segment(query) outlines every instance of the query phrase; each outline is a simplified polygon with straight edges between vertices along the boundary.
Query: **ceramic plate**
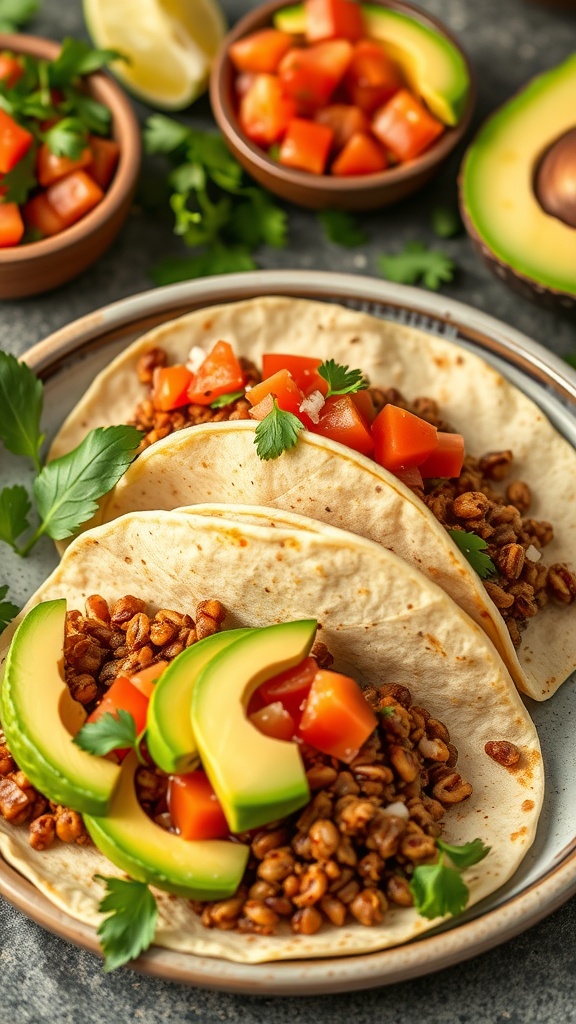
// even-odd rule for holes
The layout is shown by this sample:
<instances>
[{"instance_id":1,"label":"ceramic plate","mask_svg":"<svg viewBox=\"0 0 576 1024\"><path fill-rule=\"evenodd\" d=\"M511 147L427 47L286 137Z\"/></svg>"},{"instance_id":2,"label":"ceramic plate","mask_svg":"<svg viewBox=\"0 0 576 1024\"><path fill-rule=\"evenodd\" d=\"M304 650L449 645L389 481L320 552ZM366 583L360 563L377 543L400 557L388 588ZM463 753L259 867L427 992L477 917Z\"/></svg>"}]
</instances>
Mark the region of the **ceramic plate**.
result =
<instances>
[{"instance_id":1,"label":"ceramic plate","mask_svg":"<svg viewBox=\"0 0 576 1024\"><path fill-rule=\"evenodd\" d=\"M123 300L92 313L59 331L27 353L26 360L45 382L45 428L51 437L96 373L130 341L155 325L200 307L262 295L279 294L339 302L365 312L446 337L480 354L540 405L559 431L576 447L576 374L557 357L513 329L469 307L442 297L380 281L347 275L290 271L232 275L168 287ZM452 924L402 947L345 958L251 965L244 965L153 948L137 962L142 970L171 980L254 994L296 994L346 991L395 982L440 969L477 954L517 934L557 908L576 892L576 775L570 717L575 704L574 677L547 703L527 702L540 734L547 777L546 799L535 844L511 882ZM0 892L30 917L66 939L98 952L96 933L57 909L0 858ZM2 551L2 580L10 585L10 600L22 604L57 564L53 546L47 540L28 561ZM22 466L4 452L0 456L1 479L8 484L22 478Z\"/></svg>"}]
</instances>

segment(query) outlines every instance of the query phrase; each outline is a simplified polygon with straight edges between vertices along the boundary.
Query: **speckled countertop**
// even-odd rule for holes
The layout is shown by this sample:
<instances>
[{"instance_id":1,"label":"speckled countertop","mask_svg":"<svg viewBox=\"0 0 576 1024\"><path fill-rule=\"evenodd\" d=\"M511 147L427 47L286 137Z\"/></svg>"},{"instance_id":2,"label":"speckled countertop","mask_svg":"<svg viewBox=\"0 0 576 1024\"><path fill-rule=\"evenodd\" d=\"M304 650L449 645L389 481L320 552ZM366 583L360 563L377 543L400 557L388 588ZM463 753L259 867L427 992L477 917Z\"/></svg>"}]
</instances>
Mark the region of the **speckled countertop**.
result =
<instances>
[{"instance_id":1,"label":"speckled countertop","mask_svg":"<svg viewBox=\"0 0 576 1024\"><path fill-rule=\"evenodd\" d=\"M104 976L100 961L41 930L0 898L0 1024L78 1024L104 1024L140 1021L146 1024L189 1021L282 1024L322 1022L358 1024L374 1020L381 1024L566 1024L576 1020L576 899L520 937L477 958L422 979L362 993L316 998L267 998L227 995L173 985L126 970ZM419 5L445 21L464 44L475 68L479 95L476 124L536 72L558 63L576 47L576 15L520 0L425 0ZM19 354L64 324L104 304L151 287L149 268L158 257L182 253L180 241L172 236L169 213L150 216L135 208L122 234L105 257L78 280L46 296L0 304L0 347ZM375 274L377 253L401 248L406 240L435 241L429 223L430 207L454 199L457 159L421 194L390 210L364 218L371 240L360 250L343 250L325 241L312 213L290 209L290 242L286 250L263 250L258 261L263 268L309 268ZM460 272L445 293L501 318L559 354L576 350L575 318L536 307L515 296L480 264L465 236L441 243L457 262ZM32 32L54 38L84 34L80 0L44 0L43 11L30 26ZM210 122L208 103L204 99L183 117L188 122L205 126ZM245 0L224 0L223 7L231 22L252 6Z\"/></svg>"}]
</instances>

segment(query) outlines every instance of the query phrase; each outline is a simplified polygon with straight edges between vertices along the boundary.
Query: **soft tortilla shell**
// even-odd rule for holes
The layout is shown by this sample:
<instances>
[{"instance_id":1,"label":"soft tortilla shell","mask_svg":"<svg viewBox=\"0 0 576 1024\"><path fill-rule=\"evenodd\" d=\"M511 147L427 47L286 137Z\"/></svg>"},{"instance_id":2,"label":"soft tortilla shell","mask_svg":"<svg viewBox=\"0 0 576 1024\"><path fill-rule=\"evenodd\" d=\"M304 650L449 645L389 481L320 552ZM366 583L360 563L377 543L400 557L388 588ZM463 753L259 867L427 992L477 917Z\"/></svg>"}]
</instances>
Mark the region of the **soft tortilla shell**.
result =
<instances>
[{"instance_id":1,"label":"soft tortilla shell","mask_svg":"<svg viewBox=\"0 0 576 1024\"><path fill-rule=\"evenodd\" d=\"M471 798L446 815L446 839L459 844L478 837L493 848L487 859L464 874L474 904L498 888L513 874L533 841L543 795L543 768L537 733L495 649L482 632L441 590L380 545L313 523L300 522L298 531L281 523L258 525L259 517L270 520L269 510L246 510L247 523L237 524L231 507L228 520L182 512L132 514L82 536L71 545L61 563L2 637L0 661L4 660L10 638L27 609L40 601L66 596L70 608L82 607L87 596L97 591L110 601L128 592L148 599L154 608L169 607L193 612L198 600L219 597L230 611L225 626L258 625L308 616L319 618L322 638L336 658L336 666L364 681L400 681L410 686L414 698L447 724L460 753L460 768L475 789ZM374 951L412 939L441 922L429 922L410 909L393 909L378 928L349 925L341 929L327 928L312 936L247 936L204 929L186 901L160 894L161 917L155 941L168 948L243 962L303 958ZM41 854L29 848L26 829L14 828L0 818L0 852L50 899L77 919L98 925L97 905L103 892L93 873L119 874L97 851L60 844ZM485 742L503 738L518 745L522 758L514 770L502 768L484 753Z\"/></svg>"}]
</instances>

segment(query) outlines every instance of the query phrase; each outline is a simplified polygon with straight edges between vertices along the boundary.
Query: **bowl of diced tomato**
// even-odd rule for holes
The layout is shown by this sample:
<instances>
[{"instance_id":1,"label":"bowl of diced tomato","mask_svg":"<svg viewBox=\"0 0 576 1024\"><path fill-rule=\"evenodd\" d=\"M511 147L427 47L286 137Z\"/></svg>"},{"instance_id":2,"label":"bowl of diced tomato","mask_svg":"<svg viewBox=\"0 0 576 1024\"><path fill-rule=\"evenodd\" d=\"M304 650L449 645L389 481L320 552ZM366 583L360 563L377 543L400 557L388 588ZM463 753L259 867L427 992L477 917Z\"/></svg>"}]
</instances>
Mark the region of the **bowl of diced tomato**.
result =
<instances>
[{"instance_id":1,"label":"bowl of diced tomato","mask_svg":"<svg viewBox=\"0 0 576 1024\"><path fill-rule=\"evenodd\" d=\"M364 3L357 0L305 0L291 5L274 0L245 15L224 41L212 69L210 93L213 112L230 149L248 172L267 188L286 199L311 208L372 209L399 201L429 180L464 135L473 113L474 91L470 66L459 44L439 21L403 0Z\"/></svg>"},{"instance_id":2,"label":"bowl of diced tomato","mask_svg":"<svg viewBox=\"0 0 576 1024\"><path fill-rule=\"evenodd\" d=\"M129 212L139 170L141 150L139 124L127 98L119 86L100 71L83 74L80 69L97 65L86 43L67 40L62 45L38 37L0 34L0 299L11 299L35 294L54 288L78 275L102 255L114 239Z\"/></svg>"}]
</instances>

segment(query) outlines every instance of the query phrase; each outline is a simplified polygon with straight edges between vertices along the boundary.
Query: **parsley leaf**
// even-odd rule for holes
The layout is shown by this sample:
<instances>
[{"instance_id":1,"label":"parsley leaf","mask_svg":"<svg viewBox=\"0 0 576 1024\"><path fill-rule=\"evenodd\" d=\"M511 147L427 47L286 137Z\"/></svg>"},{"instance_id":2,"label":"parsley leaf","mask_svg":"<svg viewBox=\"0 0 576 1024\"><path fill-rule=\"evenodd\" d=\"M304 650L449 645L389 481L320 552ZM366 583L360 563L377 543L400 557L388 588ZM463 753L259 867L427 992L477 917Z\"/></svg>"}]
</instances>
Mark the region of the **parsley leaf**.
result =
<instances>
[{"instance_id":1,"label":"parsley leaf","mask_svg":"<svg viewBox=\"0 0 576 1024\"><path fill-rule=\"evenodd\" d=\"M414 284L421 281L425 287L431 290L438 290L443 282L450 282L454 277L455 264L448 256L439 250L427 249L425 245L417 241L406 243L404 250L397 254L385 254L379 257L378 264L381 275L392 281L407 284Z\"/></svg>"},{"instance_id":2,"label":"parsley leaf","mask_svg":"<svg viewBox=\"0 0 576 1024\"><path fill-rule=\"evenodd\" d=\"M45 466L34 482L34 495L42 523L33 540L45 532L56 541L69 536L97 510L97 501L115 485L135 457L142 433L129 425L93 429L75 449Z\"/></svg>"},{"instance_id":3,"label":"parsley leaf","mask_svg":"<svg viewBox=\"0 0 576 1024\"><path fill-rule=\"evenodd\" d=\"M60 52L57 58L49 64L49 86L60 88L71 85L78 77L86 75L98 70L112 61L120 59L127 60L122 53L111 49L95 49L87 42L66 37L63 41Z\"/></svg>"},{"instance_id":4,"label":"parsley leaf","mask_svg":"<svg viewBox=\"0 0 576 1024\"><path fill-rule=\"evenodd\" d=\"M110 712L104 713L97 721L85 724L73 738L73 742L84 751L100 756L107 754L113 750L131 748L136 750L138 742L135 721L131 713L123 709L119 709L115 715Z\"/></svg>"},{"instance_id":5,"label":"parsley leaf","mask_svg":"<svg viewBox=\"0 0 576 1024\"><path fill-rule=\"evenodd\" d=\"M299 433L303 428L303 424L294 414L280 409L274 396L271 410L258 424L255 434L255 442L259 458L265 461L277 458L285 451L295 446Z\"/></svg>"},{"instance_id":6,"label":"parsley leaf","mask_svg":"<svg viewBox=\"0 0 576 1024\"><path fill-rule=\"evenodd\" d=\"M199 277L254 270L257 266L248 251L240 247L227 249L218 246L214 246L197 256L167 258L162 261L150 272L155 283L159 286Z\"/></svg>"},{"instance_id":7,"label":"parsley leaf","mask_svg":"<svg viewBox=\"0 0 576 1024\"><path fill-rule=\"evenodd\" d=\"M17 552L17 539L29 526L28 517L31 507L30 499L26 490L22 485L16 485L2 489L0 493L0 540L8 544Z\"/></svg>"},{"instance_id":8,"label":"parsley leaf","mask_svg":"<svg viewBox=\"0 0 576 1024\"><path fill-rule=\"evenodd\" d=\"M186 144L190 129L178 122L161 114L155 114L148 118L144 127L143 135L146 152L150 154L169 154Z\"/></svg>"},{"instance_id":9,"label":"parsley leaf","mask_svg":"<svg viewBox=\"0 0 576 1024\"><path fill-rule=\"evenodd\" d=\"M368 238L367 234L360 226L356 218L350 213L344 211L327 209L319 212L317 216L328 240L336 244L347 247L353 247L364 244Z\"/></svg>"},{"instance_id":10,"label":"parsley leaf","mask_svg":"<svg viewBox=\"0 0 576 1024\"><path fill-rule=\"evenodd\" d=\"M576 353L569 353L563 357L566 362L571 366L576 369ZM6 179L4 177L4 182Z\"/></svg>"},{"instance_id":11,"label":"parsley leaf","mask_svg":"<svg viewBox=\"0 0 576 1024\"><path fill-rule=\"evenodd\" d=\"M57 156L64 156L76 161L80 157L87 145L87 132L81 120L77 118L69 117L59 121L46 132L43 137L51 152Z\"/></svg>"},{"instance_id":12,"label":"parsley leaf","mask_svg":"<svg viewBox=\"0 0 576 1024\"><path fill-rule=\"evenodd\" d=\"M4 198L4 202L13 202L21 205L26 202L30 191L37 186L36 169L36 159L37 147L34 142L28 151L9 172L2 177L2 187L7 189Z\"/></svg>"},{"instance_id":13,"label":"parsley leaf","mask_svg":"<svg viewBox=\"0 0 576 1024\"><path fill-rule=\"evenodd\" d=\"M3 631L19 611L18 607L7 601L2 600L7 596L8 590L8 586L0 586L0 631Z\"/></svg>"},{"instance_id":14,"label":"parsley leaf","mask_svg":"<svg viewBox=\"0 0 576 1024\"><path fill-rule=\"evenodd\" d=\"M447 914L456 915L460 913L465 909L469 894L468 888L462 879L458 870L445 865L442 853L437 864L419 865L415 868L409 884L409 888L414 899L414 906L420 914L430 920Z\"/></svg>"},{"instance_id":15,"label":"parsley leaf","mask_svg":"<svg viewBox=\"0 0 576 1024\"><path fill-rule=\"evenodd\" d=\"M368 383L361 370L350 370L348 366L336 363L332 358L323 362L318 368L318 374L327 381L329 385L329 389L325 397L327 398L333 395L343 395L357 392L368 388Z\"/></svg>"},{"instance_id":16,"label":"parsley leaf","mask_svg":"<svg viewBox=\"0 0 576 1024\"><path fill-rule=\"evenodd\" d=\"M11 453L28 457L32 460L36 468L40 470L39 452L45 436L40 433L40 419L43 401L42 384L26 364L7 353L0 351L0 439Z\"/></svg>"},{"instance_id":17,"label":"parsley leaf","mask_svg":"<svg viewBox=\"0 0 576 1024\"><path fill-rule=\"evenodd\" d=\"M484 553L487 546L486 541L474 534L469 532L454 529L447 531L461 551L467 559L472 567L478 574L483 579L496 572L496 568L488 555Z\"/></svg>"},{"instance_id":18,"label":"parsley leaf","mask_svg":"<svg viewBox=\"0 0 576 1024\"><path fill-rule=\"evenodd\" d=\"M468 843L459 845L451 845L438 838L436 842L439 849L448 855L454 866L461 871L478 863L486 857L490 851L490 847L484 845L480 839L476 839Z\"/></svg>"},{"instance_id":19,"label":"parsley leaf","mask_svg":"<svg viewBox=\"0 0 576 1024\"><path fill-rule=\"evenodd\" d=\"M37 13L41 4L41 0L0 0L0 32L7 33L15 33Z\"/></svg>"},{"instance_id":20,"label":"parsley leaf","mask_svg":"<svg viewBox=\"0 0 576 1024\"><path fill-rule=\"evenodd\" d=\"M433 209L431 213L431 222L434 233L441 238L451 238L462 232L462 223L456 210L451 207L438 206Z\"/></svg>"},{"instance_id":21,"label":"parsley leaf","mask_svg":"<svg viewBox=\"0 0 576 1024\"><path fill-rule=\"evenodd\" d=\"M244 396L245 390L239 391L222 395L217 398L210 404L210 408L215 409L222 408L233 403L238 399Z\"/></svg>"},{"instance_id":22,"label":"parsley leaf","mask_svg":"<svg viewBox=\"0 0 576 1024\"><path fill-rule=\"evenodd\" d=\"M107 894L98 906L101 913L110 915L100 924L97 934L100 938L102 950L105 956L105 971L109 972L138 957L140 953L148 948L153 940L158 914L157 904L147 884L136 881L95 875L107 885Z\"/></svg>"}]
</instances>

